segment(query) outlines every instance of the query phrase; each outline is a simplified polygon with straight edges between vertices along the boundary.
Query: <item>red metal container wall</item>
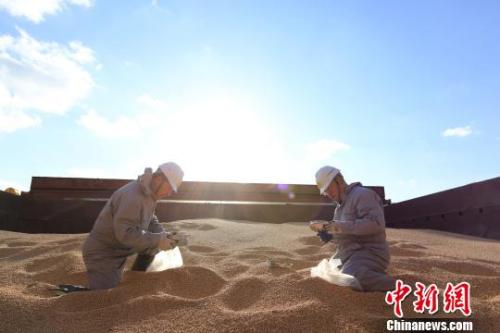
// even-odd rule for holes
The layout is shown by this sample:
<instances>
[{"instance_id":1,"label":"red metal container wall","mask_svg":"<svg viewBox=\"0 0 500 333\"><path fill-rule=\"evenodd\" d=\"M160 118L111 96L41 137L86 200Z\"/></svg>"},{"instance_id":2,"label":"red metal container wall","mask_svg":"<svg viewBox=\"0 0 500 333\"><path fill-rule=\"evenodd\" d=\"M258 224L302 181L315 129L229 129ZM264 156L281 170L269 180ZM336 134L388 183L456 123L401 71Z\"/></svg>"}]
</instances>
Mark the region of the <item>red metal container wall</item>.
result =
<instances>
[{"instance_id":1,"label":"red metal container wall","mask_svg":"<svg viewBox=\"0 0 500 333\"><path fill-rule=\"evenodd\" d=\"M500 239L500 177L475 183L390 205L385 207L386 224L391 227L436 229L495 239Z\"/></svg>"}]
</instances>

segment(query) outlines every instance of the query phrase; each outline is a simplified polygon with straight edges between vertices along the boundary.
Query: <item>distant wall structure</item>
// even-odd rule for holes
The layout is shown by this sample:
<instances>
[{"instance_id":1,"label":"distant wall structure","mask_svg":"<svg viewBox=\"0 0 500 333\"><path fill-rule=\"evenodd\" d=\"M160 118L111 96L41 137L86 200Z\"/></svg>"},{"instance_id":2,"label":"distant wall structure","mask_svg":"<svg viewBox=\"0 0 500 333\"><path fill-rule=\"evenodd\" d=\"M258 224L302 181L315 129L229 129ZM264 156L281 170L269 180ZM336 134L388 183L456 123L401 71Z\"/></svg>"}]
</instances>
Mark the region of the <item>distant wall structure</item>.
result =
<instances>
[{"instance_id":1,"label":"distant wall structure","mask_svg":"<svg viewBox=\"0 0 500 333\"><path fill-rule=\"evenodd\" d=\"M0 229L7 230L12 230L16 229L19 225L20 216L19 218L20 211L21 199L20 196L2 191L0 191Z\"/></svg>"},{"instance_id":2,"label":"distant wall structure","mask_svg":"<svg viewBox=\"0 0 500 333\"><path fill-rule=\"evenodd\" d=\"M332 219L334 206L327 198L320 196L315 185L276 184L256 184L185 181L181 186L178 193L158 203L156 213L162 222L184 219L207 218L218 218L276 223L295 221L307 221L315 219ZM115 190L129 182L131 180L117 179L101 179L33 177L29 193L23 193L20 204L20 214L18 223L13 229L11 224L9 230L33 233L82 233L90 231L97 216L107 200ZM385 197L384 188L379 186L372 187L383 198Z\"/></svg>"},{"instance_id":3,"label":"distant wall structure","mask_svg":"<svg viewBox=\"0 0 500 333\"><path fill-rule=\"evenodd\" d=\"M500 177L482 181L436 193L393 204L385 207L386 222L389 227L406 228L420 228L441 230L500 240Z\"/></svg>"},{"instance_id":4,"label":"distant wall structure","mask_svg":"<svg viewBox=\"0 0 500 333\"><path fill-rule=\"evenodd\" d=\"M191 182L187 181L182 184L178 193L171 197L158 203L156 213L162 222L184 219L207 218L217 218L278 223L296 221L308 221L316 219L331 220L335 206L328 199L319 195L315 185L280 184L255 184L208 182ZM30 192L23 192L20 197L0 191L0 229L32 233L82 233L90 231L97 216L108 199L114 191L130 181L125 179L105 179L33 177ZM500 177L393 204L385 198L384 186L368 186L379 194L385 201L385 214L388 227L434 229L500 240Z\"/></svg>"}]
</instances>

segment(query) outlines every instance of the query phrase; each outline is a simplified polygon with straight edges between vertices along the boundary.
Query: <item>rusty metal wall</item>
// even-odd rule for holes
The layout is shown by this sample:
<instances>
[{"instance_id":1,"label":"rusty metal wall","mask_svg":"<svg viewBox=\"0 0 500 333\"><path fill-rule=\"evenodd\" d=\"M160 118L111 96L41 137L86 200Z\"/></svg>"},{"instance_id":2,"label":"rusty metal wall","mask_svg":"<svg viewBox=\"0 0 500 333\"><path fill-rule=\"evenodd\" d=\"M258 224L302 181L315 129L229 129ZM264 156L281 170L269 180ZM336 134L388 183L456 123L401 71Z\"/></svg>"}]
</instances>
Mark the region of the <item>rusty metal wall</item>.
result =
<instances>
[{"instance_id":1,"label":"rusty metal wall","mask_svg":"<svg viewBox=\"0 0 500 333\"><path fill-rule=\"evenodd\" d=\"M184 181L181 186L178 193L168 199L175 200L201 200L224 201L268 201L273 202L277 201L284 202L317 202L330 203L327 198L319 195L317 187L313 185L295 184L236 183L216 182L206 182ZM115 190L131 181L126 179L101 179L79 178L47 177L33 177L29 196L35 198L108 198ZM383 198L385 199L384 186L369 186Z\"/></svg>"},{"instance_id":2,"label":"rusty metal wall","mask_svg":"<svg viewBox=\"0 0 500 333\"><path fill-rule=\"evenodd\" d=\"M160 220L165 222L183 219L208 218L217 218L278 223L293 221L308 221L314 219L332 219L334 205L326 198L319 195L317 188L313 185L281 184L256 184L201 182L184 182L176 195L158 203L156 212ZM35 233L82 233L90 231L95 220L107 199L115 190L130 181L121 179L94 179L72 178L33 177L30 192L22 195L20 206L20 218L16 226L15 231ZM372 188L384 197L384 188L379 186Z\"/></svg>"},{"instance_id":3,"label":"rusty metal wall","mask_svg":"<svg viewBox=\"0 0 500 333\"><path fill-rule=\"evenodd\" d=\"M386 206L384 210L388 227L435 229L494 239L500 239L500 177L467 185Z\"/></svg>"},{"instance_id":4,"label":"rusty metal wall","mask_svg":"<svg viewBox=\"0 0 500 333\"><path fill-rule=\"evenodd\" d=\"M334 206L319 195L314 185L213 183L207 182L186 182L177 196L158 204L157 213L162 221L199 218L218 218L278 223L292 221L306 221L314 219L332 219ZM82 233L90 230L96 217L112 192L130 180L124 180L33 177L31 193L24 193L20 198L0 192L0 229L37 233ZM402 228L421 228L441 230L495 239L500 239L500 177L484 181L386 206L385 213L388 226ZM375 190L384 197L384 187L370 187ZM246 203L236 201L252 201Z\"/></svg>"},{"instance_id":5,"label":"rusty metal wall","mask_svg":"<svg viewBox=\"0 0 500 333\"><path fill-rule=\"evenodd\" d=\"M266 203L247 203L243 204L235 202L208 202L202 203L185 201L181 202L162 201L158 203L156 213L160 221L166 222L184 219L211 218L219 218L233 220L242 220L277 223L296 221L309 221L315 219L331 219L333 216L334 204L300 204L278 203L274 204ZM17 231L33 233L85 233L90 231L97 216L104 205L106 200L94 200L76 199L62 201L58 200L31 200L27 198L23 203L21 210L23 214L18 225Z\"/></svg>"},{"instance_id":6,"label":"rusty metal wall","mask_svg":"<svg viewBox=\"0 0 500 333\"><path fill-rule=\"evenodd\" d=\"M20 196L14 195L6 192L0 191L0 230L15 230L19 223L19 214L20 210L21 200Z\"/></svg>"}]
</instances>

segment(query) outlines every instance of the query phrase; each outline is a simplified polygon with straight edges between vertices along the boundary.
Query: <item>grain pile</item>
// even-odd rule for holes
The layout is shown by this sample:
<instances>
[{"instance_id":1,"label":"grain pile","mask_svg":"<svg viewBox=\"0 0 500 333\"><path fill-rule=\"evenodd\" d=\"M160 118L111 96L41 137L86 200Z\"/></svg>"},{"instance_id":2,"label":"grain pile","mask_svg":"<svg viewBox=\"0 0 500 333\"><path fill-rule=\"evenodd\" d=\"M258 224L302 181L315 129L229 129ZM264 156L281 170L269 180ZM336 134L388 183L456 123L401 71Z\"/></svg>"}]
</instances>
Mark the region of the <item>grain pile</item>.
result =
<instances>
[{"instance_id":1,"label":"grain pile","mask_svg":"<svg viewBox=\"0 0 500 333\"><path fill-rule=\"evenodd\" d=\"M272 224L203 219L164 224L170 229L181 230L190 235L190 245L181 249L186 267L157 273L126 272L120 287L107 291L85 292L56 297L48 289L52 284L87 284L80 250L86 235L32 235L0 231L0 332L280 332L381 332L385 326L385 319L394 317L392 309L384 303L384 293L362 293L335 286L310 277L307 269L333 253L334 246L324 246L302 223ZM495 332L500 325L500 242L433 231L400 230L388 229L388 237L393 258L390 272L412 286L417 280L427 284L436 283L442 291L447 282L469 281L472 286L472 318L477 324L477 332ZM417 317L410 300L402 303L406 317ZM459 313L447 315L440 310L434 317L451 317L464 318ZM132 264L133 258L129 258L128 267Z\"/></svg>"}]
</instances>

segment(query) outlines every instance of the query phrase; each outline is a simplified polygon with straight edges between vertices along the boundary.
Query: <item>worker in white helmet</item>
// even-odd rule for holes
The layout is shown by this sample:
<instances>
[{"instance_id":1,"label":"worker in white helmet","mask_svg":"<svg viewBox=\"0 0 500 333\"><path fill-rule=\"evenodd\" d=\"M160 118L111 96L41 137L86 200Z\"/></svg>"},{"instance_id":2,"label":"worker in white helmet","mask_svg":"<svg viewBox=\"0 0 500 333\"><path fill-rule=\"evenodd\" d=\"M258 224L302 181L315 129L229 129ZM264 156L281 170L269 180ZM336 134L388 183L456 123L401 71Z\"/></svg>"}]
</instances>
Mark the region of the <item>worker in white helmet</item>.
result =
<instances>
[{"instance_id":1,"label":"worker in white helmet","mask_svg":"<svg viewBox=\"0 0 500 333\"><path fill-rule=\"evenodd\" d=\"M341 264L338 268L341 273L354 277L358 282L350 286L355 289L366 291L385 291L394 289L395 279L387 275L386 270L390 261L389 247L386 241L385 221L381 197L372 190L362 186L359 182L352 183L348 185L345 181L339 169L329 166L324 166L316 172L316 182L321 194L326 196L338 204L334 213L333 221L327 223L313 221L310 226L312 230L319 232L330 232L333 237L332 242L336 243L336 252L329 262L336 262L340 259Z\"/></svg>"},{"instance_id":2,"label":"worker in white helmet","mask_svg":"<svg viewBox=\"0 0 500 333\"><path fill-rule=\"evenodd\" d=\"M167 250L175 247L175 240L170 233L166 232L159 222L155 214L155 208L158 200L168 197L177 191L183 179L183 171L175 162L163 163L154 173L151 168L146 168L144 174L114 192L103 208L96 220L92 229L83 246L83 258L87 269L87 273L90 289L108 289L117 286L120 282L127 257L136 253L147 253L153 255L160 250Z\"/></svg>"}]
</instances>

